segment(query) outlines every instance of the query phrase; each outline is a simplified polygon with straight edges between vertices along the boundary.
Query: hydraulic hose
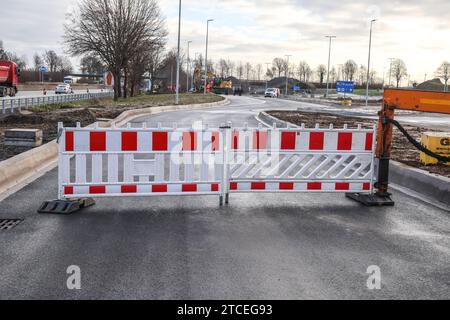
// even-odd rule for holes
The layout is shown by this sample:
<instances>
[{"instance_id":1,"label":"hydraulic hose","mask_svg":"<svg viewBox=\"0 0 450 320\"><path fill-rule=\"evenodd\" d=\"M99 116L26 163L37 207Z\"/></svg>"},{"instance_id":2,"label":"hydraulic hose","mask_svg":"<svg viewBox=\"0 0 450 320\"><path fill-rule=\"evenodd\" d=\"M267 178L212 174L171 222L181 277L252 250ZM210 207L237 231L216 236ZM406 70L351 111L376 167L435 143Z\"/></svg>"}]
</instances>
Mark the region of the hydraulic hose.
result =
<instances>
[{"instance_id":1,"label":"hydraulic hose","mask_svg":"<svg viewBox=\"0 0 450 320\"><path fill-rule=\"evenodd\" d=\"M433 158L437 159L437 160L445 163L450 162L450 157L446 157L435 153L430 150L414 139L405 129L398 121L391 119L385 119L389 122L396 126L408 140L411 143L420 151Z\"/></svg>"}]
</instances>

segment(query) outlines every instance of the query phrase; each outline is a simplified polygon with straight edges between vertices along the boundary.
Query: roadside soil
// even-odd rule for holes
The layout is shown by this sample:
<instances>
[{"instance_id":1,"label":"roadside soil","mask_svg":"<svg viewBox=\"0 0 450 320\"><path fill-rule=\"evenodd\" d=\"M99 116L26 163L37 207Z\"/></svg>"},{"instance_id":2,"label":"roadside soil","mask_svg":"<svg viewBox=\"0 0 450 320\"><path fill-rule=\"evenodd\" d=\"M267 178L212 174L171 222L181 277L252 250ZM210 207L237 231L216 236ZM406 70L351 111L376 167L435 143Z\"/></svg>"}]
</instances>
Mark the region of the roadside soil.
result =
<instances>
[{"instance_id":1,"label":"roadside soil","mask_svg":"<svg viewBox=\"0 0 450 320\"><path fill-rule=\"evenodd\" d=\"M314 127L317 123L322 127L329 127L332 123L335 128L342 127L346 124L350 127L357 127L360 123L364 128L369 128L373 126L374 120L353 117L339 116L333 114L304 112L298 111L269 111L267 113L279 119L298 125L304 124L308 127ZM441 164L425 166L420 163L420 153L406 138L398 129L394 127L394 133L392 159L410 166L415 167L433 173L448 177L450 177L450 165ZM419 142L421 133L426 132L431 132L436 131L426 128L406 125L404 129Z\"/></svg>"},{"instance_id":2,"label":"roadside soil","mask_svg":"<svg viewBox=\"0 0 450 320\"><path fill-rule=\"evenodd\" d=\"M43 132L43 144L47 143L57 138L57 128L58 122L63 122L65 127L75 127L77 122L80 122L82 127L104 119L114 119L125 111L173 104L174 99L168 95L161 95L157 96L147 96L137 97L129 103L115 105L111 105L109 100L93 100L89 103L85 101L82 107L71 104L44 107L36 107L34 111L13 114L0 118L0 161L2 161L29 150L33 148L26 147L4 146L4 140L5 130L15 128L22 129L41 129ZM223 98L219 96L211 96L181 95L180 104L186 104L203 103L220 101Z\"/></svg>"}]
</instances>

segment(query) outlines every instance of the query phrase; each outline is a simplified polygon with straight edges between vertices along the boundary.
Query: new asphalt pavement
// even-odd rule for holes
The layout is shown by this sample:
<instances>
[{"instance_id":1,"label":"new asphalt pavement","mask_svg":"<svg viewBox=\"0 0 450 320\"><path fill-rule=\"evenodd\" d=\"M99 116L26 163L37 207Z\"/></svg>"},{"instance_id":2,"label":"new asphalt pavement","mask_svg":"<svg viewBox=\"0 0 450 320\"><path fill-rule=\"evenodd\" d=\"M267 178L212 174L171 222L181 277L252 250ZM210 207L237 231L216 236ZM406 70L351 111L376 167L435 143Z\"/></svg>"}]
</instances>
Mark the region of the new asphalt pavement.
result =
<instances>
[{"instance_id":1,"label":"new asphalt pavement","mask_svg":"<svg viewBox=\"0 0 450 320\"><path fill-rule=\"evenodd\" d=\"M450 299L450 224L449 213L398 192L393 191L396 207L366 208L338 194L248 194L232 195L229 206L220 207L217 196L160 197L99 199L95 206L71 215L44 215L35 213L42 201L55 198L57 194L57 170L53 170L0 203L0 219L19 218L24 220L14 228L0 233L0 299L362 299ZM139 127L143 121L151 125L177 123L180 127L198 120L213 127L230 120L235 125L258 125L255 117L260 111L273 109L320 108L297 102L255 99L246 97L230 97L231 105L200 111L180 111L136 119L132 124ZM81 290L69 290L66 283L69 276L66 271L69 266L78 266L81 271ZM381 290L370 290L367 286L369 266L378 266L381 273Z\"/></svg>"}]
</instances>

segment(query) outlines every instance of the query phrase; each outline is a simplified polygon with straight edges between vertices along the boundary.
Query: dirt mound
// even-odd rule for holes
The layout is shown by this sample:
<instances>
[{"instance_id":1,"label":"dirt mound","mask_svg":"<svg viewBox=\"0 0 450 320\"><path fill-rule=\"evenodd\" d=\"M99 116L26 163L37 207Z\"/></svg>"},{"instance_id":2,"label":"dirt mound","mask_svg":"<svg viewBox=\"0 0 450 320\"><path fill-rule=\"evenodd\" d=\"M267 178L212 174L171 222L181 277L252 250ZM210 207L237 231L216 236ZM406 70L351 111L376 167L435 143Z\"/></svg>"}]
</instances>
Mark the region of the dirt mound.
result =
<instances>
[{"instance_id":1,"label":"dirt mound","mask_svg":"<svg viewBox=\"0 0 450 320\"><path fill-rule=\"evenodd\" d=\"M293 78L289 78L288 81L288 87L298 86L299 85L302 90L306 89L307 90L311 90L313 91L317 88L313 85L308 83L301 82L300 80ZM277 77L279 78L275 78L268 82L268 87L278 88L282 89L285 88L286 82L286 78L284 77Z\"/></svg>"},{"instance_id":2,"label":"dirt mound","mask_svg":"<svg viewBox=\"0 0 450 320\"><path fill-rule=\"evenodd\" d=\"M420 90L429 91L444 91L445 87L444 85L439 78L435 78L437 79L430 80L425 82L418 85L417 85L416 89Z\"/></svg>"}]
</instances>

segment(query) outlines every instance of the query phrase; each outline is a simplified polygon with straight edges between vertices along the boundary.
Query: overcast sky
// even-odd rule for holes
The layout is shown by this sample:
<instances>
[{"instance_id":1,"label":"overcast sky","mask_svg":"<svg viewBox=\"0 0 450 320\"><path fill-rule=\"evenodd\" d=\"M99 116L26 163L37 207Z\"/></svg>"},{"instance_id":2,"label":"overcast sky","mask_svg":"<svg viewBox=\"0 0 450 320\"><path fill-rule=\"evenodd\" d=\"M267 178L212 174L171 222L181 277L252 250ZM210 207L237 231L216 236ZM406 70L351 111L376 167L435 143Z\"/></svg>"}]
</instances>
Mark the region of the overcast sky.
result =
<instances>
[{"instance_id":1,"label":"overcast sky","mask_svg":"<svg viewBox=\"0 0 450 320\"><path fill-rule=\"evenodd\" d=\"M324 36L330 34L337 36L332 48L332 64L336 66L351 58L359 64L367 64L369 32L369 22L371 18L379 19L374 26L373 45L373 66L380 77L389 69L389 58L400 58L405 61L412 79L422 81L426 72L430 78L441 62L450 59L450 0L411 0L407 1L385 0L370 1L360 0L273 0L229 0L223 1L201 0L183 0L182 45L186 48L186 40L192 40L191 54L205 51L206 18L216 19L211 25L209 55L212 59L227 58L237 61L256 63L271 62L273 58L290 54L293 62L305 60L313 67L328 62L328 42ZM66 13L76 5L77 0L0 0L1 8L8 8L8 14L2 14L0 21L0 37L4 42L5 49L27 55L30 64L33 53L51 49L63 54L61 38ZM178 0L159 0L170 33L168 46L173 47L176 43L178 16Z\"/></svg>"}]
</instances>

